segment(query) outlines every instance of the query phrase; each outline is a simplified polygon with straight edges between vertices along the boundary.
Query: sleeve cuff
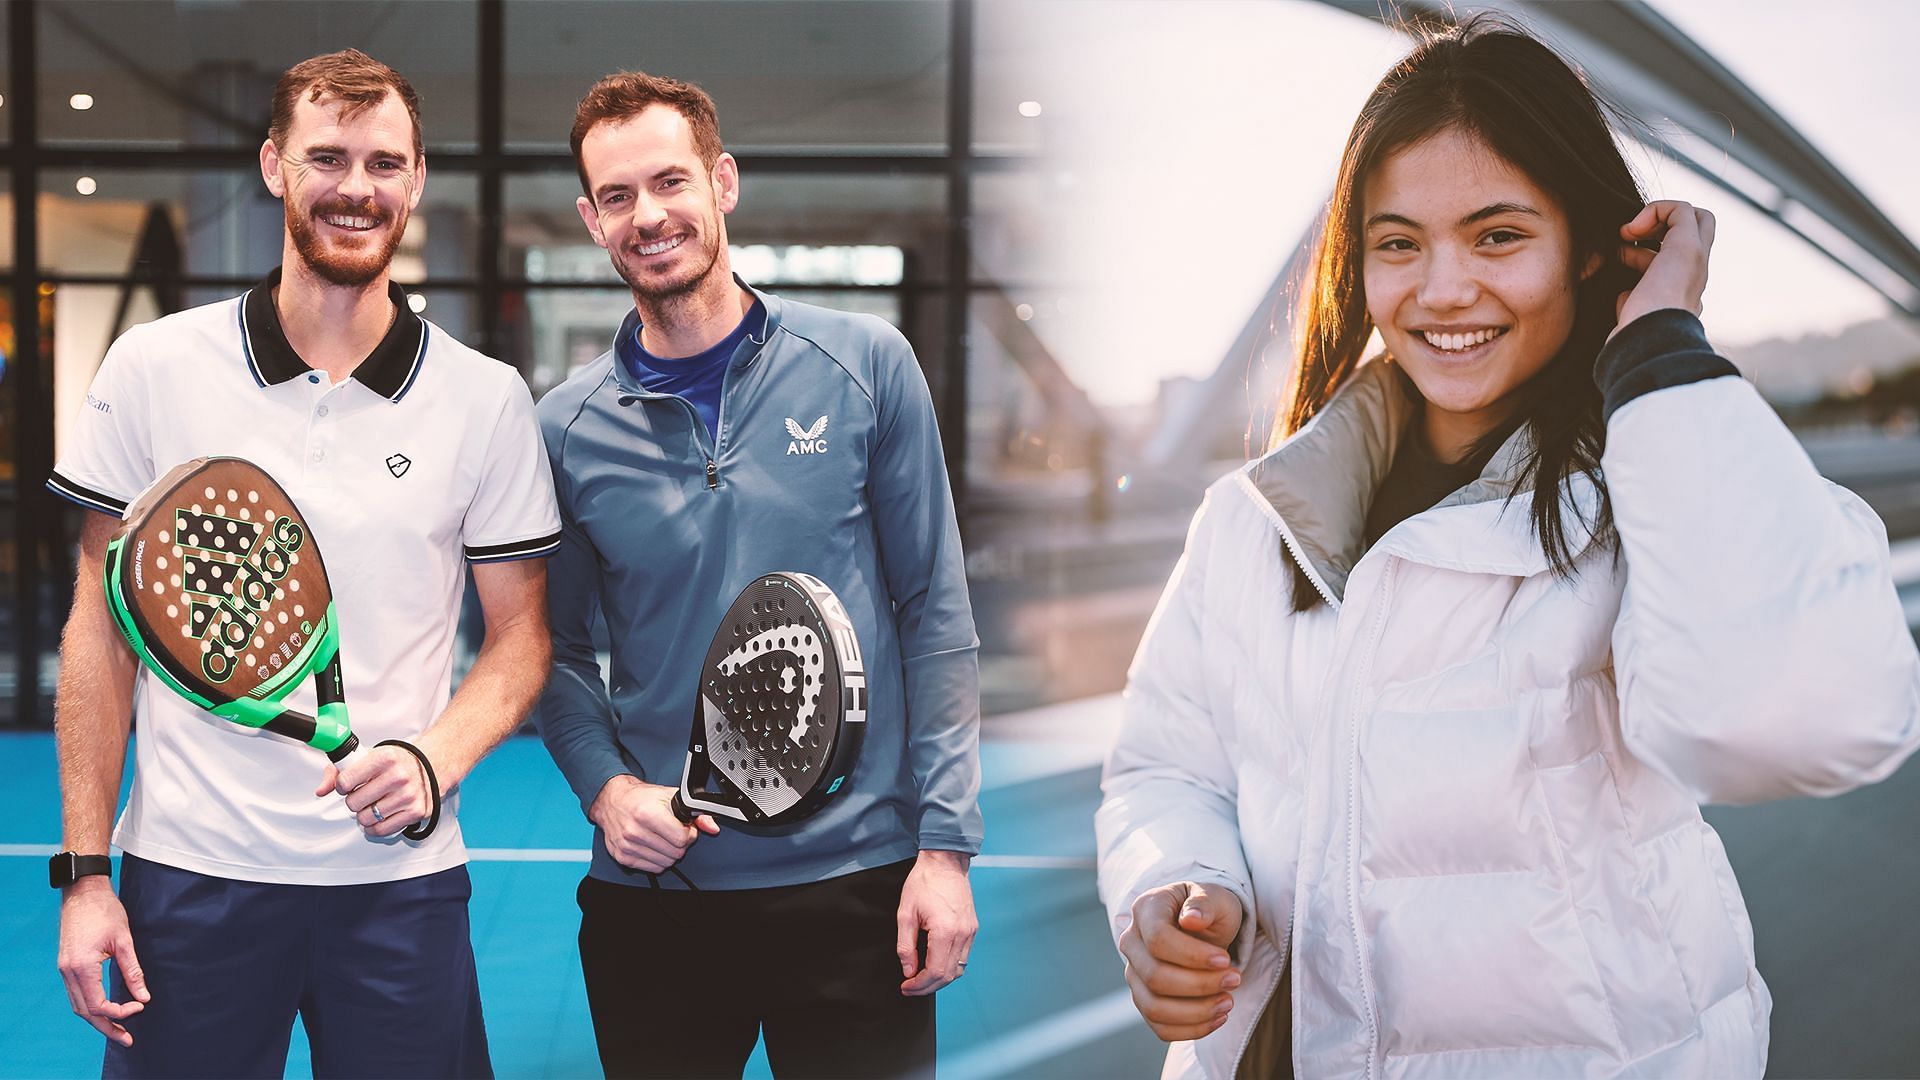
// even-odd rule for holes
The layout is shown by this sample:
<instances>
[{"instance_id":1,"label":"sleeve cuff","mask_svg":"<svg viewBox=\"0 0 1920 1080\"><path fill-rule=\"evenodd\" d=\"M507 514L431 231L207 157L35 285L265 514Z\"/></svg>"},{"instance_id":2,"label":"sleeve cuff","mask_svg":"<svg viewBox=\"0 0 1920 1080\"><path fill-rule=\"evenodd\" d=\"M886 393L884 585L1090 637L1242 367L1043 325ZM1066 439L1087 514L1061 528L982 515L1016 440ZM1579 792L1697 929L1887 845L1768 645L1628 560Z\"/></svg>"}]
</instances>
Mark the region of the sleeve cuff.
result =
<instances>
[{"instance_id":1,"label":"sleeve cuff","mask_svg":"<svg viewBox=\"0 0 1920 1080\"><path fill-rule=\"evenodd\" d=\"M980 854L982 843L980 838L955 834L933 833L923 833L917 839L918 850L927 851L952 851L972 857Z\"/></svg>"},{"instance_id":2,"label":"sleeve cuff","mask_svg":"<svg viewBox=\"0 0 1920 1080\"><path fill-rule=\"evenodd\" d=\"M1227 948L1234 964L1243 964L1250 953L1252 940L1257 932L1257 920L1251 888L1247 882L1226 871L1203 864L1195 864L1194 872L1185 879L1201 885L1219 887L1233 894L1242 906L1242 919L1239 931Z\"/></svg>"},{"instance_id":3,"label":"sleeve cuff","mask_svg":"<svg viewBox=\"0 0 1920 1080\"><path fill-rule=\"evenodd\" d=\"M488 563L549 556L557 550L562 536L558 531L543 536L495 545L468 545L464 547L465 558L471 563Z\"/></svg>"},{"instance_id":4,"label":"sleeve cuff","mask_svg":"<svg viewBox=\"0 0 1920 1080\"><path fill-rule=\"evenodd\" d=\"M1603 396L1603 421L1634 399L1651 392L1713 378L1740 375L1728 360L1714 353L1698 317L1684 309L1670 308L1650 312L1619 329L1601 350L1595 362L1595 380Z\"/></svg>"},{"instance_id":5,"label":"sleeve cuff","mask_svg":"<svg viewBox=\"0 0 1920 1080\"><path fill-rule=\"evenodd\" d=\"M47 489L57 495L86 508L109 514L117 518L123 517L128 504L127 500L119 499L109 494L81 485L55 471L51 474L45 483Z\"/></svg>"},{"instance_id":6,"label":"sleeve cuff","mask_svg":"<svg viewBox=\"0 0 1920 1080\"><path fill-rule=\"evenodd\" d=\"M588 782L576 788L576 793L584 817L591 821L590 812L593 804L609 782L622 775L631 775L645 782L638 769L629 768L622 762L618 762L610 768L604 764L591 773Z\"/></svg>"}]
</instances>

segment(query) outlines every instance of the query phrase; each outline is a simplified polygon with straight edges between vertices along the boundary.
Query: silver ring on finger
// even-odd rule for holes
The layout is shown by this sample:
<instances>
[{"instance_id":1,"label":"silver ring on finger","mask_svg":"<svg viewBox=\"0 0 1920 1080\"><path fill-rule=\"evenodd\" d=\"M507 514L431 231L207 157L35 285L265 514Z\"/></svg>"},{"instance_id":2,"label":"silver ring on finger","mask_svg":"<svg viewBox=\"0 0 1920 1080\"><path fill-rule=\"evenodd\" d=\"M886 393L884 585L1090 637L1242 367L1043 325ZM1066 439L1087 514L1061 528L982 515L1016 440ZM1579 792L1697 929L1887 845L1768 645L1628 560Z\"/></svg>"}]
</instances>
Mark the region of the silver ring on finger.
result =
<instances>
[{"instance_id":1,"label":"silver ring on finger","mask_svg":"<svg viewBox=\"0 0 1920 1080\"><path fill-rule=\"evenodd\" d=\"M380 810L377 803L370 804L368 808L373 815L375 823L378 824L384 820L384 816Z\"/></svg>"}]
</instances>

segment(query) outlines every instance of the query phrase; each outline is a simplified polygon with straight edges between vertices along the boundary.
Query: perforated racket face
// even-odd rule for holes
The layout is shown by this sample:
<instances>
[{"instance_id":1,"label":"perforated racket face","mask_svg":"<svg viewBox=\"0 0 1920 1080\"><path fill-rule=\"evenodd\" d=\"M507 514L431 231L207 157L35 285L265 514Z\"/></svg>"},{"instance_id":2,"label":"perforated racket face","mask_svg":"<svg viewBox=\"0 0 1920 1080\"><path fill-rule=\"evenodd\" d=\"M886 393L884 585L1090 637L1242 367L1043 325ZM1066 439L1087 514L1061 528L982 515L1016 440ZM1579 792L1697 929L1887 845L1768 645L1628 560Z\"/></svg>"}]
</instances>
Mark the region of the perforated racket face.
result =
<instances>
[{"instance_id":1,"label":"perforated racket face","mask_svg":"<svg viewBox=\"0 0 1920 1080\"><path fill-rule=\"evenodd\" d=\"M701 684L701 719L708 762L751 805L758 820L791 820L810 812L844 773L834 768L849 729L865 722L864 679L854 630L835 596L819 582L800 574L769 574L744 590L726 613L704 660Z\"/></svg>"},{"instance_id":2,"label":"perforated racket face","mask_svg":"<svg viewBox=\"0 0 1920 1080\"><path fill-rule=\"evenodd\" d=\"M132 618L150 658L186 687L216 702L261 695L298 673L291 669L310 638L318 632L332 598L318 547L290 497L262 469L235 458L206 458L184 463L161 478L130 507L113 541L120 547L113 583L117 601Z\"/></svg>"}]
</instances>

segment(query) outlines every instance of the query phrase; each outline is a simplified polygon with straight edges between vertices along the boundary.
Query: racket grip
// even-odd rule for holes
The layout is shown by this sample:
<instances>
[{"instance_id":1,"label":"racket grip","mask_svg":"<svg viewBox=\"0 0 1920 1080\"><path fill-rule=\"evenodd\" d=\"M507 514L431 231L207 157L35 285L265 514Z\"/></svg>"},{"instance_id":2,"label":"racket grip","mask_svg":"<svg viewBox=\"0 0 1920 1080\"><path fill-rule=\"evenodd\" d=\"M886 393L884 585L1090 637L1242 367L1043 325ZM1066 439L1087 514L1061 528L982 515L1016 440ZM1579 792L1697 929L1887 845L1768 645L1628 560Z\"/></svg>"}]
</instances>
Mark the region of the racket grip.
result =
<instances>
[{"instance_id":1,"label":"racket grip","mask_svg":"<svg viewBox=\"0 0 1920 1080\"><path fill-rule=\"evenodd\" d=\"M675 791L670 800L670 807L675 817L684 824L692 825L697 815L684 801L680 792Z\"/></svg>"},{"instance_id":2,"label":"racket grip","mask_svg":"<svg viewBox=\"0 0 1920 1080\"><path fill-rule=\"evenodd\" d=\"M359 741L356 735L350 733L342 743L333 750L326 753L330 762L337 764L357 749L359 745Z\"/></svg>"}]
</instances>

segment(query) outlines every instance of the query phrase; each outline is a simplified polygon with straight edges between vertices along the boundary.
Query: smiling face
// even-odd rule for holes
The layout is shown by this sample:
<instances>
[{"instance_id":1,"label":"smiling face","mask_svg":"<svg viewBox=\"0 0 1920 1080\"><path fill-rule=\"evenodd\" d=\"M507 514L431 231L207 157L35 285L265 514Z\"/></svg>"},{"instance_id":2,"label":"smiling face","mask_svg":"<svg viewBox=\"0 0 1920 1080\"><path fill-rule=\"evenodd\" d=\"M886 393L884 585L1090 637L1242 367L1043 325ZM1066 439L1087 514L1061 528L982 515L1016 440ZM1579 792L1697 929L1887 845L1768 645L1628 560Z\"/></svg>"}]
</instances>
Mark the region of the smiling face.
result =
<instances>
[{"instance_id":1,"label":"smiling face","mask_svg":"<svg viewBox=\"0 0 1920 1080\"><path fill-rule=\"evenodd\" d=\"M377 281L386 272L424 187L425 164L415 153L413 120L399 96L389 93L379 104L346 115L342 102L324 97L317 103L302 95L294 107L292 119L280 146L269 140L261 151L262 173L270 191L284 202L287 229L295 254L318 278L338 286L361 287Z\"/></svg>"},{"instance_id":2,"label":"smiling face","mask_svg":"<svg viewBox=\"0 0 1920 1080\"><path fill-rule=\"evenodd\" d=\"M1426 433L1430 446L1446 460L1457 460L1473 442L1495 429L1519 407L1517 390L1549 363L1566 342L1575 323L1577 279L1599 266L1597 255L1578 276L1568 217L1555 200L1473 134L1449 129L1391 155L1365 180L1362 203L1363 282L1368 313L1390 351L1425 398Z\"/></svg>"},{"instance_id":3,"label":"smiling face","mask_svg":"<svg viewBox=\"0 0 1920 1080\"><path fill-rule=\"evenodd\" d=\"M724 216L739 202L738 170L731 155L722 153L709 169L696 150L691 126L678 109L657 103L623 121L597 124L581 141L581 162L592 196L578 199L578 209L596 243L607 250L613 266L640 302L660 303L707 287L722 288L732 284Z\"/></svg>"}]
</instances>

